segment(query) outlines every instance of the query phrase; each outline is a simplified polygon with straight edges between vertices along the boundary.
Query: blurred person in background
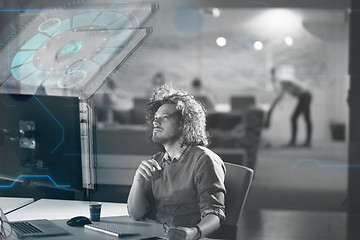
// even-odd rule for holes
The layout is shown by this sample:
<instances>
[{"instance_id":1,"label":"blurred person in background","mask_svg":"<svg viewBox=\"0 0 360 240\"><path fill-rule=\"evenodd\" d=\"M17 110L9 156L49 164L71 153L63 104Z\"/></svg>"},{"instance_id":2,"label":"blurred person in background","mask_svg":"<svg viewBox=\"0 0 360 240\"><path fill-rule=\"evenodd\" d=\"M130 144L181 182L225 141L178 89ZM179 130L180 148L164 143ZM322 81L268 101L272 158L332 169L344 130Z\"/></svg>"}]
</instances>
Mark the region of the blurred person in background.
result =
<instances>
[{"instance_id":1,"label":"blurred person in background","mask_svg":"<svg viewBox=\"0 0 360 240\"><path fill-rule=\"evenodd\" d=\"M278 87L278 93L271 105L265 125L267 128L270 124L271 115L274 109L285 94L287 94L297 99L298 100L297 104L294 109L293 113L290 120L291 122L291 136L290 140L286 146L291 147L296 146L297 130L297 121L300 115L303 115L305 121L306 131L306 138L303 144L300 145L300 147L311 147L312 130L311 111L311 106L312 96L311 92L306 84L289 75L285 78L281 77L277 73L277 68L273 67L271 70L271 80L274 85Z\"/></svg>"}]
</instances>

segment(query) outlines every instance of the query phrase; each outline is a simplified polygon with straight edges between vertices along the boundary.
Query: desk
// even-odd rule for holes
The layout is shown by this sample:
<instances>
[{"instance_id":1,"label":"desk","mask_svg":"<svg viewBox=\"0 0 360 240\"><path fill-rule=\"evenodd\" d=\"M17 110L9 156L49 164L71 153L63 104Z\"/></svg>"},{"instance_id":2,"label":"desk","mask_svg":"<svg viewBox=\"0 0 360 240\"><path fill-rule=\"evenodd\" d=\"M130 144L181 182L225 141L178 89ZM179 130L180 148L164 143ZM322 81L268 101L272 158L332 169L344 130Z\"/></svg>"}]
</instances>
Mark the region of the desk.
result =
<instances>
[{"instance_id":1,"label":"desk","mask_svg":"<svg viewBox=\"0 0 360 240\"><path fill-rule=\"evenodd\" d=\"M4 197L0 197L0 206L4 213L6 214L17 209L22 207L35 201L34 200L33 198L22 198Z\"/></svg>"},{"instance_id":2,"label":"desk","mask_svg":"<svg viewBox=\"0 0 360 240\"><path fill-rule=\"evenodd\" d=\"M103 233L96 232L82 227L71 227L66 224L67 220L75 216L85 216L89 217L89 211L88 202L84 201L75 201L59 200L41 199L23 208L9 214L7 216L10 221L14 221L36 219L49 219L54 223L70 232L71 235L36 238L25 238L28 240L75 240L85 239L88 240L119 239L116 237L110 236ZM165 237L162 225L151 220L141 221L135 221L130 218L127 213L126 204L116 203L108 203L102 202L101 218L101 222L104 222L114 224L119 224L122 229L129 231L140 233L141 235L125 238L128 240L137 240L143 238L157 236ZM9 238L13 240L17 238Z\"/></svg>"},{"instance_id":3,"label":"desk","mask_svg":"<svg viewBox=\"0 0 360 240\"><path fill-rule=\"evenodd\" d=\"M165 237L163 228L161 224L156 223L152 221L136 221L132 220L129 216L121 216L117 217L110 217L102 218L100 222L104 222L112 224L118 224L123 230L128 231L140 233L140 235L129 237L123 239L130 240L139 240L143 238L158 236ZM102 233L87 229L83 227L71 227L66 224L66 220L53 220L52 222L66 230L70 233L70 235L54 236L50 237L32 238L26 238L26 240L115 240L119 238ZM8 239L11 240L17 239L14 235Z\"/></svg>"}]
</instances>

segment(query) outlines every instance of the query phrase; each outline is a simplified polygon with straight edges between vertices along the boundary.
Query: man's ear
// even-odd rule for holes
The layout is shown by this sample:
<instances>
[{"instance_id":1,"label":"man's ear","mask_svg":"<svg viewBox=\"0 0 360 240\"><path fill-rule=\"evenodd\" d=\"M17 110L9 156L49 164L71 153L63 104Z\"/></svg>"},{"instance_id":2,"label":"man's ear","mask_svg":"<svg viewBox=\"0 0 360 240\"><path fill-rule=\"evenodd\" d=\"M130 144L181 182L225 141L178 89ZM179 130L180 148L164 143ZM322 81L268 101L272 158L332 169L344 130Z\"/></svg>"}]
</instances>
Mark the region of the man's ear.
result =
<instances>
[{"instance_id":1,"label":"man's ear","mask_svg":"<svg viewBox=\"0 0 360 240\"><path fill-rule=\"evenodd\" d=\"M177 131L178 135L182 137L184 133L184 124L182 120L180 119L179 118L178 122L177 126L178 125L177 129L178 127Z\"/></svg>"}]
</instances>

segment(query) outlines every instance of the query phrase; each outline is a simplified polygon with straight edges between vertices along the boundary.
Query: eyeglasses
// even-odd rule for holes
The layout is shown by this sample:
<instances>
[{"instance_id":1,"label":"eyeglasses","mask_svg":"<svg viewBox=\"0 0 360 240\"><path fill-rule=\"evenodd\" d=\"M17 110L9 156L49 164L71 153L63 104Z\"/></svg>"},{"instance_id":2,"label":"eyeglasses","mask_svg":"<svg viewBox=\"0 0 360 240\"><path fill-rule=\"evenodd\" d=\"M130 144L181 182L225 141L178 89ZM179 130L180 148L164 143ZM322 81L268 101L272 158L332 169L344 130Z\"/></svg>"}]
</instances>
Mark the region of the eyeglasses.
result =
<instances>
[{"instance_id":1,"label":"eyeglasses","mask_svg":"<svg viewBox=\"0 0 360 240\"><path fill-rule=\"evenodd\" d=\"M0 217L0 240L6 239L10 237L12 234L13 236L13 230L9 222L7 221L3 221Z\"/></svg>"}]
</instances>

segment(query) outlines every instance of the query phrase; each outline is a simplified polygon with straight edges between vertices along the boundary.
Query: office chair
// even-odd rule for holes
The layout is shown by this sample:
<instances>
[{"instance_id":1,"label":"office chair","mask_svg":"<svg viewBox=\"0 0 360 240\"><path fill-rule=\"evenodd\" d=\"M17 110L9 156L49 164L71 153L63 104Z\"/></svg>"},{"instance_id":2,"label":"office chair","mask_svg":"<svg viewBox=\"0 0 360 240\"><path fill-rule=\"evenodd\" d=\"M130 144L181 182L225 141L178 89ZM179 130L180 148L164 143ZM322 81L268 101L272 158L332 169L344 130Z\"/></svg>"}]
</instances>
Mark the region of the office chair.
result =
<instances>
[{"instance_id":1,"label":"office chair","mask_svg":"<svg viewBox=\"0 0 360 240\"><path fill-rule=\"evenodd\" d=\"M226 219L222 226L215 232L207 237L207 239L236 239L237 229L240 221L240 216L246 200L253 179L254 171L251 169L246 167L225 162L226 171L225 182L226 192L227 190L225 201L225 209Z\"/></svg>"}]
</instances>

